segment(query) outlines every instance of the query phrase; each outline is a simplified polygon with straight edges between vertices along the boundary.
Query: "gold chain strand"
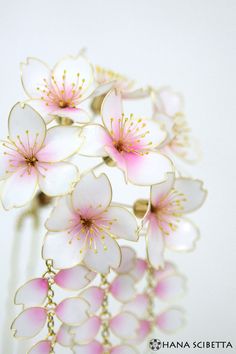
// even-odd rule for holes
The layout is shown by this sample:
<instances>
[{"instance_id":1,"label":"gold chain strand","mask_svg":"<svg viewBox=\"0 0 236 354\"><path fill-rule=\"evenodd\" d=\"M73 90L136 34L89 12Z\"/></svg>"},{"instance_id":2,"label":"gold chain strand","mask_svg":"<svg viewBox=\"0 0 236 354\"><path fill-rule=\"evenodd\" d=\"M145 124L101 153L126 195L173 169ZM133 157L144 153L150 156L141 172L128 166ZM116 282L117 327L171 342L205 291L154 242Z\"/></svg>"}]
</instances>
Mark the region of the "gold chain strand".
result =
<instances>
[{"instance_id":1,"label":"gold chain strand","mask_svg":"<svg viewBox=\"0 0 236 354\"><path fill-rule=\"evenodd\" d=\"M51 260L46 260L47 271L43 274L43 277L47 279L48 283L48 285L47 302L45 306L48 311L47 314L47 322L48 334L47 339L51 341L51 347L50 354L54 354L55 339L56 335L54 328L54 319L56 304L54 301L54 292L52 287L54 283L54 279L55 273L53 270L53 261Z\"/></svg>"},{"instance_id":2,"label":"gold chain strand","mask_svg":"<svg viewBox=\"0 0 236 354\"><path fill-rule=\"evenodd\" d=\"M153 292L155 284L154 281L154 269L149 263L147 273L147 283L146 292L148 296L148 313L149 319L151 323L151 328L152 330L154 326L155 314L154 310L155 305L154 300L154 294Z\"/></svg>"},{"instance_id":3,"label":"gold chain strand","mask_svg":"<svg viewBox=\"0 0 236 354\"><path fill-rule=\"evenodd\" d=\"M100 286L104 291L104 298L102 303L100 317L102 321L102 330L101 334L103 342L104 349L104 353L102 354L109 354L110 352L111 347L111 343L109 339L110 335L109 328L109 323L111 316L110 312L109 311L109 285L110 285L107 279L107 275L101 274L101 282Z\"/></svg>"}]
</instances>

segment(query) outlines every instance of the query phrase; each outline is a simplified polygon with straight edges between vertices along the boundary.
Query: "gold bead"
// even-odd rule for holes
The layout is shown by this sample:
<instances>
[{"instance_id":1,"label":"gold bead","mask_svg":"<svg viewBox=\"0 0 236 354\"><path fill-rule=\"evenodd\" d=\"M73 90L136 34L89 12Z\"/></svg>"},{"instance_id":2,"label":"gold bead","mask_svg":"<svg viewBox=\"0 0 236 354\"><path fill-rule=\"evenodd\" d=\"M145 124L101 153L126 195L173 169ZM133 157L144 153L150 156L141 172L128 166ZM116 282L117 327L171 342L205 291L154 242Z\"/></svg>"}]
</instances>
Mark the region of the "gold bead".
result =
<instances>
[{"instance_id":1,"label":"gold bead","mask_svg":"<svg viewBox=\"0 0 236 354\"><path fill-rule=\"evenodd\" d=\"M110 167L115 167L116 166L116 162L109 157L110 156L107 156L103 157L103 159L104 163Z\"/></svg>"},{"instance_id":2,"label":"gold bead","mask_svg":"<svg viewBox=\"0 0 236 354\"><path fill-rule=\"evenodd\" d=\"M65 126L69 126L73 124L75 122L71 119L66 117L62 117L58 116L57 115L56 120L59 125Z\"/></svg>"},{"instance_id":3,"label":"gold bead","mask_svg":"<svg viewBox=\"0 0 236 354\"><path fill-rule=\"evenodd\" d=\"M101 109L102 103L106 95L106 94L102 95L101 95L94 98L93 99L91 103L91 110L92 110L94 114L99 115L101 111Z\"/></svg>"},{"instance_id":4,"label":"gold bead","mask_svg":"<svg viewBox=\"0 0 236 354\"><path fill-rule=\"evenodd\" d=\"M144 199L140 199L136 201L133 206L133 211L136 217L141 218L143 218L145 215L148 209L149 202L147 201L149 200Z\"/></svg>"}]
</instances>

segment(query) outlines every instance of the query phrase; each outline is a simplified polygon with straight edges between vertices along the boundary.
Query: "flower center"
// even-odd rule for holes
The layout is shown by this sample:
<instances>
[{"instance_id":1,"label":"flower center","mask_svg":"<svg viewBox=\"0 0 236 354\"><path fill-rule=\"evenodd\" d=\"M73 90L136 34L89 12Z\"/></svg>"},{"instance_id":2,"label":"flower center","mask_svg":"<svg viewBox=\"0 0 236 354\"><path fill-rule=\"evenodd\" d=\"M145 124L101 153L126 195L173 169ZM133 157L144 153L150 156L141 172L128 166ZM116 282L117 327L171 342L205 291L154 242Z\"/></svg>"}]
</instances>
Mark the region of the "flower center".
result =
<instances>
[{"instance_id":1,"label":"flower center","mask_svg":"<svg viewBox=\"0 0 236 354\"><path fill-rule=\"evenodd\" d=\"M123 113L121 118L115 121L111 117L111 122L110 133L113 140L113 144L115 148L118 152L123 153L121 152L131 153L142 156L149 153L149 151L152 146L152 142L147 141L147 136L150 132L146 129L146 125L142 119L135 119L131 113L129 118L125 117Z\"/></svg>"},{"instance_id":2,"label":"flower center","mask_svg":"<svg viewBox=\"0 0 236 354\"><path fill-rule=\"evenodd\" d=\"M75 76L75 81L70 83L67 76L67 72L68 71L64 70L61 78L57 78L57 80L53 74L50 78L43 78L44 85L37 87L37 90L41 92L41 99L45 102L46 106L52 106L53 109L56 106L62 109L69 107L75 108L81 101L82 94L84 87L85 79L81 79L79 72Z\"/></svg>"},{"instance_id":3,"label":"flower center","mask_svg":"<svg viewBox=\"0 0 236 354\"><path fill-rule=\"evenodd\" d=\"M28 166L35 166L35 165L38 161L36 157L34 156L30 157L25 157L25 160Z\"/></svg>"},{"instance_id":4,"label":"flower center","mask_svg":"<svg viewBox=\"0 0 236 354\"><path fill-rule=\"evenodd\" d=\"M167 235L176 230L178 226L179 218L182 214L183 209L183 204L186 200L185 194L181 193L174 189L172 189L169 194L159 201L157 205L151 205L150 212L156 216L159 226L163 233Z\"/></svg>"},{"instance_id":5,"label":"flower center","mask_svg":"<svg viewBox=\"0 0 236 354\"><path fill-rule=\"evenodd\" d=\"M84 228L89 229L90 229L93 224L92 220L90 219L81 218L81 224L82 224Z\"/></svg>"}]
</instances>

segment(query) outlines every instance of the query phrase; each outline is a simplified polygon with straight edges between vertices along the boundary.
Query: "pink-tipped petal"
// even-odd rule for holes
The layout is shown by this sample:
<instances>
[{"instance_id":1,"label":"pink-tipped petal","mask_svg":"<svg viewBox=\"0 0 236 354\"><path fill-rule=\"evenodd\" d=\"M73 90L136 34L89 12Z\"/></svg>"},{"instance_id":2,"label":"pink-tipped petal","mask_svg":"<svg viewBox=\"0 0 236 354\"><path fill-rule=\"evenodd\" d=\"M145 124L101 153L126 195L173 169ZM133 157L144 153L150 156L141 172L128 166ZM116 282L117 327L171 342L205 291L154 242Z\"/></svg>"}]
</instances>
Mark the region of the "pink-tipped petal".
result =
<instances>
[{"instance_id":1,"label":"pink-tipped petal","mask_svg":"<svg viewBox=\"0 0 236 354\"><path fill-rule=\"evenodd\" d=\"M71 203L71 197L67 195L67 196L59 198L57 201L56 205L53 209L50 215L45 224L46 228L50 231L61 231L69 229L71 226L71 219L72 221L74 215Z\"/></svg>"},{"instance_id":2,"label":"pink-tipped petal","mask_svg":"<svg viewBox=\"0 0 236 354\"><path fill-rule=\"evenodd\" d=\"M11 326L11 328L14 332L14 336L18 338L31 338L37 335L43 328L46 322L47 317L47 313L46 309L39 307L32 307L27 309L20 313L14 321Z\"/></svg>"},{"instance_id":3,"label":"pink-tipped petal","mask_svg":"<svg viewBox=\"0 0 236 354\"><path fill-rule=\"evenodd\" d=\"M110 327L114 335L123 339L129 339L136 338L138 332L139 326L139 321L136 316L135 317L132 313L126 312L124 312L117 315L111 319L110 323Z\"/></svg>"},{"instance_id":4,"label":"pink-tipped petal","mask_svg":"<svg viewBox=\"0 0 236 354\"><path fill-rule=\"evenodd\" d=\"M176 268L174 264L170 262L166 261L164 264L164 267L161 269L155 270L153 276L156 283L165 278L171 275L176 274Z\"/></svg>"},{"instance_id":5,"label":"pink-tipped petal","mask_svg":"<svg viewBox=\"0 0 236 354\"><path fill-rule=\"evenodd\" d=\"M74 237L73 240L69 233L65 231L66 232L54 232L56 233L51 232L47 233L43 246L42 254L44 259L52 259L53 261L54 268L59 269L69 268L74 266L78 264L83 260L84 253L79 252L83 246L83 240L79 240Z\"/></svg>"},{"instance_id":6,"label":"pink-tipped petal","mask_svg":"<svg viewBox=\"0 0 236 354\"><path fill-rule=\"evenodd\" d=\"M199 232L195 225L190 221L185 218L181 218L177 225L177 229L165 238L165 246L174 251L181 251L185 252L188 251L192 251L195 247L196 243L199 238Z\"/></svg>"},{"instance_id":7,"label":"pink-tipped petal","mask_svg":"<svg viewBox=\"0 0 236 354\"><path fill-rule=\"evenodd\" d=\"M123 305L122 310L130 312L134 314L140 319L145 318L148 314L148 306L149 302L147 294L138 294L134 299Z\"/></svg>"},{"instance_id":8,"label":"pink-tipped petal","mask_svg":"<svg viewBox=\"0 0 236 354\"><path fill-rule=\"evenodd\" d=\"M130 346L131 345L124 344L122 345L117 346L113 348L112 347L111 354L137 354L138 352L135 348Z\"/></svg>"},{"instance_id":9,"label":"pink-tipped petal","mask_svg":"<svg viewBox=\"0 0 236 354\"><path fill-rule=\"evenodd\" d=\"M87 267L97 272L102 273L108 273L111 267L115 269L119 267L121 259L121 255L120 248L116 241L111 237L107 235L106 235L102 243L99 239L96 243L97 249L95 253L94 250L88 249L84 259L84 263L88 266Z\"/></svg>"},{"instance_id":10,"label":"pink-tipped petal","mask_svg":"<svg viewBox=\"0 0 236 354\"><path fill-rule=\"evenodd\" d=\"M122 106L122 102L120 94L115 90L111 90L106 96L103 101L101 109L101 113L104 125L107 129L109 131L116 130L117 127L119 123L119 120L122 116L123 109ZM111 128L111 124L112 122L112 126Z\"/></svg>"},{"instance_id":11,"label":"pink-tipped petal","mask_svg":"<svg viewBox=\"0 0 236 354\"><path fill-rule=\"evenodd\" d=\"M118 301L122 302L126 302L134 298L136 290L135 289L135 283L134 279L131 276L124 274L116 277L113 281L110 287L110 291L111 293Z\"/></svg>"},{"instance_id":12,"label":"pink-tipped petal","mask_svg":"<svg viewBox=\"0 0 236 354\"><path fill-rule=\"evenodd\" d=\"M55 126L57 127L50 128L47 132L46 138L44 142L44 147L38 152L37 156L40 161L47 162L58 162L66 159L74 154L78 151L80 146L82 142L80 135L81 131L78 127L72 126Z\"/></svg>"},{"instance_id":13,"label":"pink-tipped petal","mask_svg":"<svg viewBox=\"0 0 236 354\"><path fill-rule=\"evenodd\" d=\"M122 246L121 249L121 262L119 267L115 269L118 274L123 274L128 273L133 269L136 263L136 252L130 247L126 246Z\"/></svg>"},{"instance_id":14,"label":"pink-tipped petal","mask_svg":"<svg viewBox=\"0 0 236 354\"><path fill-rule=\"evenodd\" d=\"M129 273L129 275L130 275L134 278L136 282L140 281L143 277L144 276L148 266L146 261L142 259L136 259L134 267Z\"/></svg>"},{"instance_id":15,"label":"pink-tipped petal","mask_svg":"<svg viewBox=\"0 0 236 354\"><path fill-rule=\"evenodd\" d=\"M156 324L158 328L164 332L171 333L175 332L181 328L184 325L185 321L184 314L182 310L178 308L171 308L158 315L156 319Z\"/></svg>"},{"instance_id":16,"label":"pink-tipped petal","mask_svg":"<svg viewBox=\"0 0 236 354\"><path fill-rule=\"evenodd\" d=\"M106 130L101 125L97 124L92 124L85 126L82 131L81 135L83 139L83 142L78 153L87 156L102 157L107 155L107 153L105 149L104 148L104 144L110 139L108 134Z\"/></svg>"},{"instance_id":17,"label":"pink-tipped petal","mask_svg":"<svg viewBox=\"0 0 236 354\"><path fill-rule=\"evenodd\" d=\"M152 328L151 323L149 320L140 320L140 323L138 331L137 336L136 338L129 341L129 343L136 345L139 343L142 343L148 336L151 332Z\"/></svg>"},{"instance_id":18,"label":"pink-tipped petal","mask_svg":"<svg viewBox=\"0 0 236 354\"><path fill-rule=\"evenodd\" d=\"M42 191L46 194L50 196L61 196L69 193L72 191L74 183L78 180L78 171L76 167L72 163L66 162L57 162L52 164L48 163L40 164L41 166L40 170L42 174L40 174L39 179L39 185Z\"/></svg>"},{"instance_id":19,"label":"pink-tipped petal","mask_svg":"<svg viewBox=\"0 0 236 354\"><path fill-rule=\"evenodd\" d=\"M26 167L22 167L16 172L10 175L10 177L3 182L1 193L1 199L3 206L6 210L16 207L21 207L25 205L32 200L35 195L37 191L37 185L38 179L36 171L32 168L30 174L28 172Z\"/></svg>"},{"instance_id":20,"label":"pink-tipped petal","mask_svg":"<svg viewBox=\"0 0 236 354\"><path fill-rule=\"evenodd\" d=\"M168 195L172 188L173 188L175 180L175 176L174 173L168 173L166 177L167 177L165 181L155 185L151 186L151 202L152 206L156 207L163 198L167 195Z\"/></svg>"},{"instance_id":21,"label":"pink-tipped petal","mask_svg":"<svg viewBox=\"0 0 236 354\"><path fill-rule=\"evenodd\" d=\"M40 60L36 58L27 58L25 63L21 63L21 75L22 85L27 95L32 98L40 98L42 94L41 90L37 89L44 87L45 84L44 79L48 80L50 77L51 73L50 69L47 64Z\"/></svg>"},{"instance_id":22,"label":"pink-tipped petal","mask_svg":"<svg viewBox=\"0 0 236 354\"><path fill-rule=\"evenodd\" d=\"M88 287L87 289L80 293L80 297L81 297L86 300L89 304L90 305L89 312L93 314L99 310L102 304L104 297L104 290L100 288L95 286L90 286L92 287Z\"/></svg>"},{"instance_id":23,"label":"pink-tipped petal","mask_svg":"<svg viewBox=\"0 0 236 354\"><path fill-rule=\"evenodd\" d=\"M111 185L108 178L105 174L101 174L100 176L96 177L93 173L89 173L81 178L80 182L76 186L72 194L72 202L75 210L83 210L87 208L93 208L95 214L99 214L108 207L111 201L112 196L112 192Z\"/></svg>"},{"instance_id":24,"label":"pink-tipped petal","mask_svg":"<svg viewBox=\"0 0 236 354\"><path fill-rule=\"evenodd\" d=\"M111 220L112 224L109 227L109 232L113 235L119 238L122 238L131 241L137 241L138 237L138 225L135 217L129 211L122 207L111 206L106 210L105 215L105 217Z\"/></svg>"},{"instance_id":25,"label":"pink-tipped petal","mask_svg":"<svg viewBox=\"0 0 236 354\"><path fill-rule=\"evenodd\" d=\"M127 173L127 177L130 182L137 185L151 185L165 181L167 177L167 173L172 172L173 168L172 163L169 158L157 152L150 152L142 156L133 154L126 154L124 158L126 163Z\"/></svg>"},{"instance_id":26,"label":"pink-tipped petal","mask_svg":"<svg viewBox=\"0 0 236 354\"><path fill-rule=\"evenodd\" d=\"M203 182L199 180L195 180L190 178L185 178L181 177L183 178L177 178L175 182L175 188L178 192L183 193L184 196L186 200L183 204L183 208L184 208L182 212L185 213L191 212L199 208L204 202L206 198L207 192L203 188Z\"/></svg>"},{"instance_id":27,"label":"pink-tipped petal","mask_svg":"<svg viewBox=\"0 0 236 354\"><path fill-rule=\"evenodd\" d=\"M71 327L63 324L63 326L62 324L57 332L56 341L56 342L61 345L65 347L70 347L72 346L74 341L73 340L73 336L71 332Z\"/></svg>"},{"instance_id":28,"label":"pink-tipped petal","mask_svg":"<svg viewBox=\"0 0 236 354\"><path fill-rule=\"evenodd\" d=\"M50 354L51 350L51 341L47 340L43 340L34 345L27 353L28 354Z\"/></svg>"},{"instance_id":29,"label":"pink-tipped petal","mask_svg":"<svg viewBox=\"0 0 236 354\"><path fill-rule=\"evenodd\" d=\"M55 277L54 278L55 283L59 286L64 289L76 291L81 289L88 285L95 277L97 273L93 272L86 267L82 265L77 265L77 266L67 269L63 269L57 273Z\"/></svg>"},{"instance_id":30,"label":"pink-tipped petal","mask_svg":"<svg viewBox=\"0 0 236 354\"><path fill-rule=\"evenodd\" d=\"M17 290L15 297L15 304L19 305L23 305L28 307L33 306L42 305L44 302L47 296L48 288L48 283L47 279L41 278L37 278L31 280L27 282Z\"/></svg>"},{"instance_id":31,"label":"pink-tipped petal","mask_svg":"<svg viewBox=\"0 0 236 354\"><path fill-rule=\"evenodd\" d=\"M43 143L45 138L46 132L46 127L43 119L33 108L26 104L22 103L17 103L10 111L8 124L9 130L9 136L11 140L15 142L15 144L21 148L23 145L27 151L29 147L34 147L35 151L39 150Z\"/></svg>"},{"instance_id":32,"label":"pink-tipped petal","mask_svg":"<svg viewBox=\"0 0 236 354\"><path fill-rule=\"evenodd\" d=\"M150 263L153 267L157 269L161 267L163 267L164 263L163 254L164 256L164 240L162 232L159 227L157 223L157 221L155 215L152 215L150 218L148 229L146 237L147 252L147 256Z\"/></svg>"},{"instance_id":33,"label":"pink-tipped petal","mask_svg":"<svg viewBox=\"0 0 236 354\"><path fill-rule=\"evenodd\" d=\"M88 314L89 306L88 302L83 299L79 297L73 297L65 299L57 305L55 312L58 318L64 323L68 325L74 326L82 324L88 317Z\"/></svg>"},{"instance_id":34,"label":"pink-tipped petal","mask_svg":"<svg viewBox=\"0 0 236 354\"><path fill-rule=\"evenodd\" d=\"M82 345L78 345L74 346L73 351L74 349L74 354L103 354L104 352L104 350L102 344L96 341L94 341L88 344Z\"/></svg>"},{"instance_id":35,"label":"pink-tipped petal","mask_svg":"<svg viewBox=\"0 0 236 354\"><path fill-rule=\"evenodd\" d=\"M174 274L166 277L160 280L157 284L154 290L155 293L157 297L164 301L171 301L176 299L176 298L181 296L185 292L186 282L185 278L182 276L178 274Z\"/></svg>"},{"instance_id":36,"label":"pink-tipped petal","mask_svg":"<svg viewBox=\"0 0 236 354\"><path fill-rule=\"evenodd\" d=\"M81 325L72 329L73 337L74 341L78 344L83 344L90 343L97 335L100 329L101 325L102 322L100 318L96 316L92 316L94 317L91 317L85 322Z\"/></svg>"}]
</instances>

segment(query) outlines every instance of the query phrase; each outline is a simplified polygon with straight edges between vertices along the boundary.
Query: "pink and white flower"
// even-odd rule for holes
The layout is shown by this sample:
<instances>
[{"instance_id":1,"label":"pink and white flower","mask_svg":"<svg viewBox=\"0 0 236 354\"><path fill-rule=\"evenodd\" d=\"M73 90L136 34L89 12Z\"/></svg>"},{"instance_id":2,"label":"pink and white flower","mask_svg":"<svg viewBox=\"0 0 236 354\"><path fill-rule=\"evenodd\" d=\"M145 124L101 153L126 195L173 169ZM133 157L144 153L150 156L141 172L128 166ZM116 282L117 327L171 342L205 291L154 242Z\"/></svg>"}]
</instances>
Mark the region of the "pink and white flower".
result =
<instances>
[{"instance_id":1,"label":"pink and white flower","mask_svg":"<svg viewBox=\"0 0 236 354\"><path fill-rule=\"evenodd\" d=\"M95 66L95 80L99 86L98 90L102 89L102 90L101 94L105 94L109 92L112 88L116 88L121 94L123 99L124 98L131 98L129 99L136 98L134 99L146 97L148 96L148 90L146 89L141 88L137 89L134 88L135 84L135 81L131 80L128 78L118 73L108 69L106 69L100 66Z\"/></svg>"},{"instance_id":2,"label":"pink and white flower","mask_svg":"<svg viewBox=\"0 0 236 354\"><path fill-rule=\"evenodd\" d=\"M112 189L109 181L105 173L96 178L93 173L89 173L81 178L71 195L59 199L58 203L46 223L46 226L49 231L46 236L43 248L43 257L46 259L53 259L54 267L59 269L71 267L82 262L91 269L103 273L107 273L110 267L115 268L119 267L121 259L121 252L115 237L135 241L138 239L138 229L136 219L127 209L111 205L112 193Z\"/></svg>"},{"instance_id":3,"label":"pink and white flower","mask_svg":"<svg viewBox=\"0 0 236 354\"><path fill-rule=\"evenodd\" d=\"M146 240L147 248L147 254L149 261L154 268L163 267L164 263L163 255L165 247L167 247L177 251L185 251L192 250L199 236L198 231L192 222L183 217L183 214L191 212L199 208L205 200L206 196L206 192L203 188L203 183L198 180L194 180L190 178L175 178L174 173L169 173L166 181L152 186L151 191L150 203L148 211L144 219L144 225L147 226Z\"/></svg>"},{"instance_id":4,"label":"pink and white flower","mask_svg":"<svg viewBox=\"0 0 236 354\"><path fill-rule=\"evenodd\" d=\"M4 181L2 186L1 197L2 203L5 209L23 206L33 198L39 187L41 191L50 196L64 195L70 192L74 183L78 178L78 171L74 164L64 161L77 152L81 144L80 129L73 126L67 127L57 126L47 130L43 119L33 108L28 105L17 103L12 109L9 116L9 135L6 141L2 141L0 146L1 150L0 179Z\"/></svg>"},{"instance_id":5,"label":"pink and white flower","mask_svg":"<svg viewBox=\"0 0 236 354\"><path fill-rule=\"evenodd\" d=\"M95 340L91 342L92 343L81 345L76 345L73 349L75 354L102 354L107 351L106 350L103 345L99 342ZM138 351L132 346L128 344L123 344L112 347L109 352L112 354L138 354Z\"/></svg>"},{"instance_id":6,"label":"pink and white flower","mask_svg":"<svg viewBox=\"0 0 236 354\"><path fill-rule=\"evenodd\" d=\"M81 103L91 94L94 88L94 83L93 68L82 55L74 57L70 56L63 59L56 64L53 69L50 69L47 64L36 58L27 58L26 63L21 63L21 74L23 87L26 93L29 98L28 103L41 113L47 123L49 122L57 116L62 117L66 117L79 122L83 123L88 121L88 115L84 110L80 108Z\"/></svg>"},{"instance_id":7,"label":"pink and white flower","mask_svg":"<svg viewBox=\"0 0 236 354\"><path fill-rule=\"evenodd\" d=\"M184 105L182 96L169 88L163 88L157 91L153 90L151 92L151 96L153 104L153 117L155 121L159 122L168 135L159 148L159 150L171 158L178 157L189 163L197 161L201 154L197 141L192 135L184 114Z\"/></svg>"},{"instance_id":8,"label":"pink and white flower","mask_svg":"<svg viewBox=\"0 0 236 354\"><path fill-rule=\"evenodd\" d=\"M102 112L103 126L99 125L89 125L83 129L83 133L85 141L81 149L80 153L89 156L100 156L102 157L109 156L125 174L126 179L135 184L140 185L149 185L160 182L166 179L166 173L171 172L173 168L171 161L165 156L154 150L165 138L165 134L160 128L158 124L150 120L137 119L130 115L130 117L126 117L123 112L121 96L114 89L108 93L103 102L102 107Z\"/></svg>"}]
</instances>

